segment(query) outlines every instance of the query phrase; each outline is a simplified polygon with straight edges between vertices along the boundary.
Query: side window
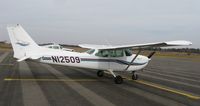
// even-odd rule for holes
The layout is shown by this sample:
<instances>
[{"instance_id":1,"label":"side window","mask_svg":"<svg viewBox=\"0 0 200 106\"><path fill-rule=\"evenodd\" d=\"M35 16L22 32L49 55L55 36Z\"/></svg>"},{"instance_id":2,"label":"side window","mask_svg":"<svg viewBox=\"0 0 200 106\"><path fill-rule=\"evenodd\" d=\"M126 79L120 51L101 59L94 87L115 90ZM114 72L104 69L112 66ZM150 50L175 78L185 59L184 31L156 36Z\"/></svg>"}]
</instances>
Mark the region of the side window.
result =
<instances>
[{"instance_id":1,"label":"side window","mask_svg":"<svg viewBox=\"0 0 200 106\"><path fill-rule=\"evenodd\" d=\"M53 46L53 49L59 49L59 46Z\"/></svg>"},{"instance_id":2,"label":"side window","mask_svg":"<svg viewBox=\"0 0 200 106\"><path fill-rule=\"evenodd\" d=\"M116 57L123 57L123 50L115 50L116 54Z\"/></svg>"},{"instance_id":3,"label":"side window","mask_svg":"<svg viewBox=\"0 0 200 106\"><path fill-rule=\"evenodd\" d=\"M52 46L50 46L47 48L52 48Z\"/></svg>"},{"instance_id":4,"label":"side window","mask_svg":"<svg viewBox=\"0 0 200 106\"><path fill-rule=\"evenodd\" d=\"M102 57L102 51L98 51L95 55L101 57Z\"/></svg>"},{"instance_id":5,"label":"side window","mask_svg":"<svg viewBox=\"0 0 200 106\"><path fill-rule=\"evenodd\" d=\"M102 57L108 57L109 53L107 50L103 50L105 51L102 51Z\"/></svg>"},{"instance_id":6,"label":"side window","mask_svg":"<svg viewBox=\"0 0 200 106\"><path fill-rule=\"evenodd\" d=\"M115 50L109 50L109 56L112 57L116 57L116 53Z\"/></svg>"},{"instance_id":7,"label":"side window","mask_svg":"<svg viewBox=\"0 0 200 106\"><path fill-rule=\"evenodd\" d=\"M93 54L95 50L93 49L88 50L86 53L91 54Z\"/></svg>"},{"instance_id":8,"label":"side window","mask_svg":"<svg viewBox=\"0 0 200 106\"><path fill-rule=\"evenodd\" d=\"M109 50L109 56L112 57L123 57L124 56L123 51L122 49L119 49L115 50Z\"/></svg>"},{"instance_id":9,"label":"side window","mask_svg":"<svg viewBox=\"0 0 200 106\"><path fill-rule=\"evenodd\" d=\"M107 50L102 50L98 51L95 55L101 57L108 57L109 53Z\"/></svg>"}]
</instances>

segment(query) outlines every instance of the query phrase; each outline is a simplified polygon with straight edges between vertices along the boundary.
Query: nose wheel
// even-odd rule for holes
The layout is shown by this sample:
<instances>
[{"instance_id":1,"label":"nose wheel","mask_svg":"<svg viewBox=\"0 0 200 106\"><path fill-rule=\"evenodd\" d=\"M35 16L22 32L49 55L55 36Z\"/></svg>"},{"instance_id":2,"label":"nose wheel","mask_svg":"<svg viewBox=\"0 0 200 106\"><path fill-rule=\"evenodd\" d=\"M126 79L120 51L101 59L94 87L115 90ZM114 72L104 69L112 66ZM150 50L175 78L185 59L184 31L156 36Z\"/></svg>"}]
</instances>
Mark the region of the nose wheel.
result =
<instances>
[{"instance_id":1,"label":"nose wheel","mask_svg":"<svg viewBox=\"0 0 200 106\"><path fill-rule=\"evenodd\" d=\"M133 71L132 80L137 80L138 79L138 75L136 73L135 75L135 71L134 73Z\"/></svg>"},{"instance_id":2,"label":"nose wheel","mask_svg":"<svg viewBox=\"0 0 200 106\"><path fill-rule=\"evenodd\" d=\"M118 75L119 76L114 77L114 81L116 84L120 84L123 83L123 78L122 77Z\"/></svg>"},{"instance_id":3,"label":"nose wheel","mask_svg":"<svg viewBox=\"0 0 200 106\"><path fill-rule=\"evenodd\" d=\"M117 84L122 84L123 82L123 78L119 75L116 76L114 72L112 71L114 70L107 70L113 75L114 79L114 82Z\"/></svg>"}]
</instances>

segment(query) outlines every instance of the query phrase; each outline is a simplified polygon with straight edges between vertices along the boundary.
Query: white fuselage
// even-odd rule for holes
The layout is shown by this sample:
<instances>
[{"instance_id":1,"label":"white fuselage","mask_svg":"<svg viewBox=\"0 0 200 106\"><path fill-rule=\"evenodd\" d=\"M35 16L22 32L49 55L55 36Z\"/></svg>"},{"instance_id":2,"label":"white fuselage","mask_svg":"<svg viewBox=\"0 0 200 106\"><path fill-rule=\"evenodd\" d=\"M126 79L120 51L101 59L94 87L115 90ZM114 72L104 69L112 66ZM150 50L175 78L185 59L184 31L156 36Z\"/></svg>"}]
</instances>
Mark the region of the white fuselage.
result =
<instances>
[{"instance_id":1,"label":"white fuselage","mask_svg":"<svg viewBox=\"0 0 200 106\"><path fill-rule=\"evenodd\" d=\"M93 54L84 53L74 52L65 51L61 50L49 49L44 49L42 55L42 56L39 60L40 62L45 63L61 65L77 67L87 68L101 70L106 70L110 69L114 71L124 71L126 68L130 63L135 56L135 54L130 55L132 56L114 57L102 57L96 56ZM145 56L139 55L138 56L135 60L126 71L134 71L143 69L148 63L150 59Z\"/></svg>"}]
</instances>

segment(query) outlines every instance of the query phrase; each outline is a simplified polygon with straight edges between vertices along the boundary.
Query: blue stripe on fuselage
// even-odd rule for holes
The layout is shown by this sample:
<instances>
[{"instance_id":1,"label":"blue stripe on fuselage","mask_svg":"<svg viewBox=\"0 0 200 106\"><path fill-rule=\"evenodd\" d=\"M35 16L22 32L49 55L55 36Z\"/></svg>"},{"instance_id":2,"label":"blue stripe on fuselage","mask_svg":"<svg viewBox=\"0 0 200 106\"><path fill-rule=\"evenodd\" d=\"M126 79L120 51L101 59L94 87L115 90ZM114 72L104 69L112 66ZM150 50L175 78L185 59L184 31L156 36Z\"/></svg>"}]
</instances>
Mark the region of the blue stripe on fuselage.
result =
<instances>
[{"instance_id":1,"label":"blue stripe on fuselage","mask_svg":"<svg viewBox=\"0 0 200 106\"><path fill-rule=\"evenodd\" d=\"M90 59L90 58L81 58L81 61L90 61L90 62L115 62L119 64L128 65L130 64L130 65L143 65L146 64L147 62L144 63L135 63L134 61L133 63L122 60L118 60L118 59ZM130 63L131 63L131 64Z\"/></svg>"}]
</instances>

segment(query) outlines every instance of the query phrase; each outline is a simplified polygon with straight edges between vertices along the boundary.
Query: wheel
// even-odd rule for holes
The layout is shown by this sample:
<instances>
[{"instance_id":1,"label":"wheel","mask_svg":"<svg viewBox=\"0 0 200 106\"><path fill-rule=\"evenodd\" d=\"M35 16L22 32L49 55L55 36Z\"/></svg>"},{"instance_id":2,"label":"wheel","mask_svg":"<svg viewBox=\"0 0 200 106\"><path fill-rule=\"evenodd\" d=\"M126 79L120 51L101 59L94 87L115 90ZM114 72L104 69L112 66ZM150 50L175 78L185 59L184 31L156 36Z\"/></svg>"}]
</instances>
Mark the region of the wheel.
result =
<instances>
[{"instance_id":1,"label":"wheel","mask_svg":"<svg viewBox=\"0 0 200 106\"><path fill-rule=\"evenodd\" d=\"M115 77L114 80L116 84L120 84L123 83L123 78L122 77L118 75L118 76Z\"/></svg>"},{"instance_id":2,"label":"wheel","mask_svg":"<svg viewBox=\"0 0 200 106\"><path fill-rule=\"evenodd\" d=\"M132 76L132 80L137 80L138 79L138 75L137 74L133 74Z\"/></svg>"},{"instance_id":3,"label":"wheel","mask_svg":"<svg viewBox=\"0 0 200 106\"><path fill-rule=\"evenodd\" d=\"M98 78L99 77L103 77L104 73L104 71L99 70L97 73Z\"/></svg>"}]
</instances>

